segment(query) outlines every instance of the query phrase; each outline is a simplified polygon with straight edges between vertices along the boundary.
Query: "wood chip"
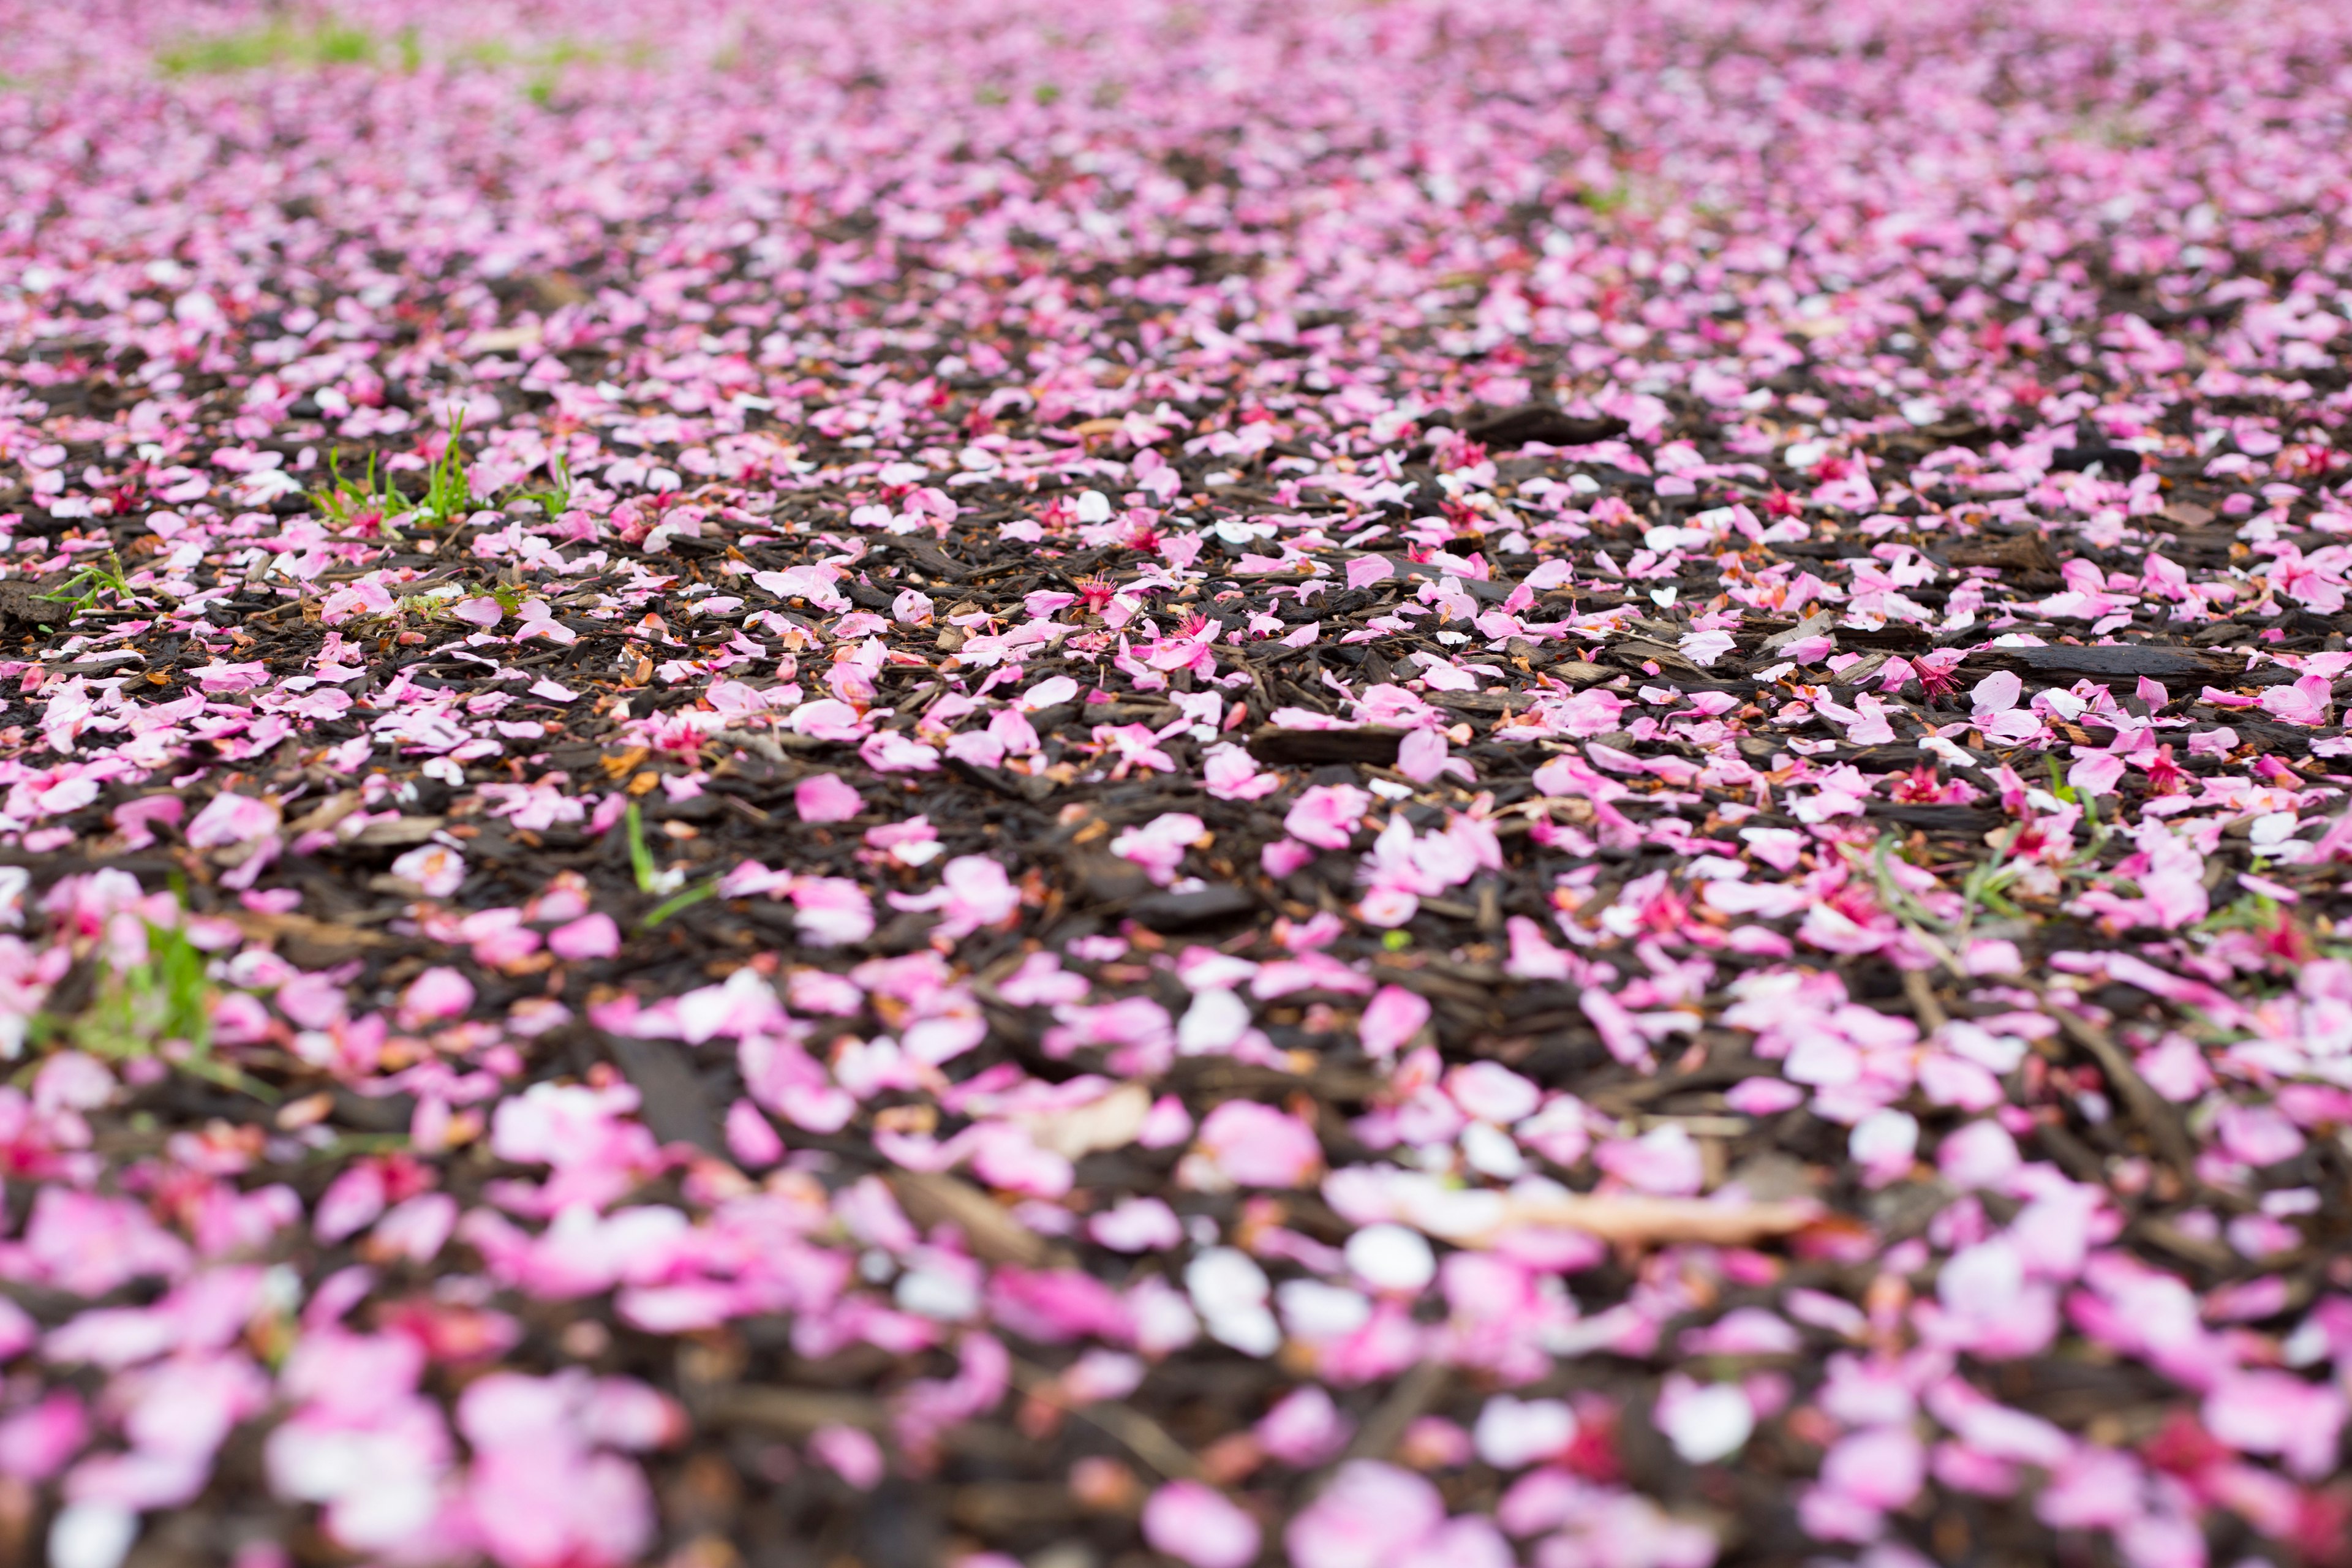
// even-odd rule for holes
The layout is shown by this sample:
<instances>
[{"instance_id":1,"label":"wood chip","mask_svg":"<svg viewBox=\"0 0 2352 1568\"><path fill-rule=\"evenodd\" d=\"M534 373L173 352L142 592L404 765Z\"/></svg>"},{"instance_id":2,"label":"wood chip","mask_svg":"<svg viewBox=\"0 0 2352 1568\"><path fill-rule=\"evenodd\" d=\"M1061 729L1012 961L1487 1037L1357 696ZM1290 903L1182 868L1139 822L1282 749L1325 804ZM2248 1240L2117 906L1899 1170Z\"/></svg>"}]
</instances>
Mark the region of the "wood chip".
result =
<instances>
[{"instance_id":1,"label":"wood chip","mask_svg":"<svg viewBox=\"0 0 2352 1568\"><path fill-rule=\"evenodd\" d=\"M1030 1268L1042 1267L1057 1258L1057 1251L1047 1239L1024 1226L986 1194L961 1179L946 1173L898 1171L885 1178L910 1220L923 1228L946 1222L961 1228L974 1255L991 1263L1009 1263Z\"/></svg>"},{"instance_id":2,"label":"wood chip","mask_svg":"<svg viewBox=\"0 0 2352 1568\"><path fill-rule=\"evenodd\" d=\"M1505 1203L1501 1227L1556 1226L1578 1230L1617 1245L1645 1246L1685 1244L1742 1246L1794 1234L1818 1220L1823 1212L1817 1205L1802 1202L1731 1205L1696 1199L1624 1194L1574 1194L1550 1199L1513 1198Z\"/></svg>"}]
</instances>

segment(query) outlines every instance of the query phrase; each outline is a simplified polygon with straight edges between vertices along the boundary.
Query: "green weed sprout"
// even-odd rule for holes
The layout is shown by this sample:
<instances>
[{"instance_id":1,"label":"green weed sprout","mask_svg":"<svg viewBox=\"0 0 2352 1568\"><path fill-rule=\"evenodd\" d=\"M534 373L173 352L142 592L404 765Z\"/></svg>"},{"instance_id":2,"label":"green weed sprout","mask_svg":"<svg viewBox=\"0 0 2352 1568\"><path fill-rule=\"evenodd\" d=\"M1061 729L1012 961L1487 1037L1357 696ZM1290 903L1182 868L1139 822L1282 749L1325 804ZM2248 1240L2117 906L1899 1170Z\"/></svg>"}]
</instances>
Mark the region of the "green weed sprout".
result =
<instances>
[{"instance_id":1,"label":"green weed sprout","mask_svg":"<svg viewBox=\"0 0 2352 1568\"><path fill-rule=\"evenodd\" d=\"M388 477L379 481L375 455L370 454L364 474L355 479L346 479L341 473L340 448L331 450L329 458L329 480L326 486L314 489L307 497L314 510L346 527L363 514L373 511L387 522L410 508L409 500L392 488Z\"/></svg>"},{"instance_id":2,"label":"green weed sprout","mask_svg":"<svg viewBox=\"0 0 2352 1568\"><path fill-rule=\"evenodd\" d=\"M516 489L510 493L509 500L532 501L548 516L554 517L571 510L571 497L574 483L566 458L559 453L550 458L548 464L551 486L542 489Z\"/></svg>"},{"instance_id":3,"label":"green weed sprout","mask_svg":"<svg viewBox=\"0 0 2352 1568\"><path fill-rule=\"evenodd\" d=\"M378 478L375 455L371 454L364 474L353 480L343 478L338 451L330 451L328 485L312 489L308 498L313 509L344 527L369 511L376 512L387 527L398 520L434 528L466 518L478 505L462 442L464 425L462 413L452 416L447 444L426 471L426 492L421 499L413 499L394 488L388 477Z\"/></svg>"},{"instance_id":4,"label":"green weed sprout","mask_svg":"<svg viewBox=\"0 0 2352 1568\"><path fill-rule=\"evenodd\" d=\"M427 493L418 510L429 512L437 525L462 519L475 510L476 502L462 444L464 416L460 413L452 416L447 442L442 454L428 469Z\"/></svg>"},{"instance_id":5,"label":"green weed sprout","mask_svg":"<svg viewBox=\"0 0 2352 1568\"><path fill-rule=\"evenodd\" d=\"M365 30L331 18L306 28L281 20L261 26L209 37L185 38L164 47L156 57L159 68L169 76L226 74L278 68L372 64L377 54L377 40Z\"/></svg>"},{"instance_id":6,"label":"green weed sprout","mask_svg":"<svg viewBox=\"0 0 2352 1568\"><path fill-rule=\"evenodd\" d=\"M641 921L644 928L651 929L683 909L713 897L717 891L717 879L681 891L680 887L685 879L682 869L658 869L645 834L642 811L634 800L625 809L625 830L635 879L639 891L647 895L669 895Z\"/></svg>"},{"instance_id":7,"label":"green weed sprout","mask_svg":"<svg viewBox=\"0 0 2352 1568\"><path fill-rule=\"evenodd\" d=\"M646 837L641 809L633 800L626 808L625 822L627 845L635 882L640 892L649 895L667 895L675 892L684 879L683 873L675 869L665 871L658 868Z\"/></svg>"},{"instance_id":8,"label":"green weed sprout","mask_svg":"<svg viewBox=\"0 0 2352 1568\"><path fill-rule=\"evenodd\" d=\"M67 605L68 620L93 607L102 595L110 593L127 598L132 591L123 574L118 554L110 549L103 563L92 561L80 564L64 585L40 596L45 600Z\"/></svg>"},{"instance_id":9,"label":"green weed sprout","mask_svg":"<svg viewBox=\"0 0 2352 1568\"><path fill-rule=\"evenodd\" d=\"M212 1054L211 998L205 955L178 926L163 927L147 925L147 952L143 961L122 967L104 965L91 1005L72 1020L47 1020L44 1032L107 1060L157 1059L206 1081L272 1103L278 1098L273 1089Z\"/></svg>"}]
</instances>

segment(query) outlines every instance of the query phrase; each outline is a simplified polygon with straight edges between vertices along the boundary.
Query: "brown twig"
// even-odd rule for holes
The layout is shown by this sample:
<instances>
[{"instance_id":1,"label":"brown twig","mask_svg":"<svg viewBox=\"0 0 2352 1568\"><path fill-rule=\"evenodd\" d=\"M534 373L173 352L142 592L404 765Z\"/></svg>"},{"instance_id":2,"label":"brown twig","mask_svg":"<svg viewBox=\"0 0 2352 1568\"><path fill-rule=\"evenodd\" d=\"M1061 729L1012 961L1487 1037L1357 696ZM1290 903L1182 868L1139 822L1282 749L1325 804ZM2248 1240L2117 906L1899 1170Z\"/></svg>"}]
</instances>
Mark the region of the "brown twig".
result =
<instances>
[{"instance_id":1,"label":"brown twig","mask_svg":"<svg viewBox=\"0 0 2352 1568\"><path fill-rule=\"evenodd\" d=\"M1014 1361L1012 1381L1027 1395L1097 1427L1127 1447L1136 1457L1170 1479L1197 1479L1202 1474L1199 1461L1160 1424L1130 1406L1104 1401L1079 1405L1060 1398L1054 1373L1028 1363Z\"/></svg>"}]
</instances>

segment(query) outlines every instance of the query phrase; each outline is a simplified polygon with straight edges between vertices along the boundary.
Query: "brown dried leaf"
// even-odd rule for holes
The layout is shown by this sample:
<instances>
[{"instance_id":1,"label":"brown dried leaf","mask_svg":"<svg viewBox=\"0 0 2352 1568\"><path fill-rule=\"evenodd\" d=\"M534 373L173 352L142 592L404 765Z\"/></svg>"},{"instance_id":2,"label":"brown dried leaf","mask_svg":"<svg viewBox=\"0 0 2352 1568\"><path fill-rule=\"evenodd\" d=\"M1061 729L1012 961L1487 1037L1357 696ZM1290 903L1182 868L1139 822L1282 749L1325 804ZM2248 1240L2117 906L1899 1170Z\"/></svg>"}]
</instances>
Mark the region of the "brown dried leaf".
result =
<instances>
[{"instance_id":1,"label":"brown dried leaf","mask_svg":"<svg viewBox=\"0 0 2352 1568\"><path fill-rule=\"evenodd\" d=\"M425 843L445 826L446 818L437 816L400 816L392 820L369 823L346 842L362 847L406 847Z\"/></svg>"},{"instance_id":2,"label":"brown dried leaf","mask_svg":"<svg viewBox=\"0 0 2352 1568\"><path fill-rule=\"evenodd\" d=\"M1039 1148L1075 1161L1095 1152L1122 1148L1132 1142L1142 1128L1153 1100L1150 1089L1140 1083L1129 1083L1076 1110L1047 1115L1024 1116L1015 1119Z\"/></svg>"},{"instance_id":3,"label":"brown dried leaf","mask_svg":"<svg viewBox=\"0 0 2352 1568\"><path fill-rule=\"evenodd\" d=\"M1055 1254L1049 1241L1025 1226L981 1190L947 1173L898 1171L887 1175L888 1184L910 1219L922 1228L947 1222L960 1227L974 1254L985 1261L1035 1268L1046 1264Z\"/></svg>"},{"instance_id":4,"label":"brown dried leaf","mask_svg":"<svg viewBox=\"0 0 2352 1568\"><path fill-rule=\"evenodd\" d=\"M1742 1246L1794 1233L1815 1222L1822 1212L1817 1205L1802 1202L1732 1205L1693 1199L1622 1194L1573 1194L1551 1199L1511 1199L1505 1204L1503 1226L1550 1226L1579 1230L1614 1244L1653 1246L1690 1243L1722 1246Z\"/></svg>"},{"instance_id":5,"label":"brown dried leaf","mask_svg":"<svg viewBox=\"0 0 2352 1568\"><path fill-rule=\"evenodd\" d=\"M360 927L325 921L296 913L277 914L239 909L222 911L226 917L250 939L291 937L326 947L372 947L390 944L394 939L383 933Z\"/></svg>"},{"instance_id":6,"label":"brown dried leaf","mask_svg":"<svg viewBox=\"0 0 2352 1568\"><path fill-rule=\"evenodd\" d=\"M325 797L309 812L287 824L287 832L295 836L332 827L361 808L364 799L359 791L341 791Z\"/></svg>"}]
</instances>

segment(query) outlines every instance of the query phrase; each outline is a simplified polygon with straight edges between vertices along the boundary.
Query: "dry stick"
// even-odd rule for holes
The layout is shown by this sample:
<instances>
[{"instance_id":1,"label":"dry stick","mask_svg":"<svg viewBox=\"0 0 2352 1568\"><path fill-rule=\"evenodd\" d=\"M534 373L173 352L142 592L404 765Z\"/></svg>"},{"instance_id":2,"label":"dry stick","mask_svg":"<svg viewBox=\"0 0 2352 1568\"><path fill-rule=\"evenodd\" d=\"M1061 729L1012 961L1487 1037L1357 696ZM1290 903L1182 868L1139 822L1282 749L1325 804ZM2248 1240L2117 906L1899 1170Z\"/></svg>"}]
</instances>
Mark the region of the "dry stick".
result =
<instances>
[{"instance_id":1,"label":"dry stick","mask_svg":"<svg viewBox=\"0 0 2352 1568\"><path fill-rule=\"evenodd\" d=\"M2218 1241L2205 1239L2183 1231L2168 1221L2144 1217L2134 1222L2130 1232L2174 1256L2220 1273L2231 1272L2242 1266L2243 1261L2234 1251Z\"/></svg>"},{"instance_id":2,"label":"dry stick","mask_svg":"<svg viewBox=\"0 0 2352 1568\"><path fill-rule=\"evenodd\" d=\"M1024 1225L977 1187L946 1173L898 1171L887 1177L891 1191L910 1219L926 1227L946 1221L960 1228L974 1255L988 1262L1037 1268L1057 1260L1057 1250L1047 1239Z\"/></svg>"},{"instance_id":3,"label":"dry stick","mask_svg":"<svg viewBox=\"0 0 2352 1568\"><path fill-rule=\"evenodd\" d=\"M1060 1398L1054 1373L1023 1361L1013 1363L1013 1382L1026 1394L1066 1414L1085 1421L1120 1442L1140 1459L1169 1479L1199 1479L1202 1473L1199 1461L1160 1424L1130 1406L1104 1401L1078 1406Z\"/></svg>"},{"instance_id":4,"label":"dry stick","mask_svg":"<svg viewBox=\"0 0 2352 1568\"><path fill-rule=\"evenodd\" d=\"M1905 970L1903 977L1905 989L1918 1022L1927 1033L1932 1034L1948 1022L1948 1016L1923 971Z\"/></svg>"},{"instance_id":5,"label":"dry stick","mask_svg":"<svg viewBox=\"0 0 2352 1568\"><path fill-rule=\"evenodd\" d=\"M789 1436L805 1436L827 1426L845 1426L878 1433L888 1431L888 1409L884 1401L866 1395L773 1385L754 1385L732 1389L713 1400L708 1415L715 1424L751 1426ZM1015 1362L1013 1382L1025 1394L1094 1426L1124 1445L1140 1459L1167 1477L1196 1479L1202 1474L1197 1460L1158 1423L1129 1408L1105 1403L1078 1407L1055 1397L1054 1374L1029 1363Z\"/></svg>"},{"instance_id":6,"label":"dry stick","mask_svg":"<svg viewBox=\"0 0 2352 1568\"><path fill-rule=\"evenodd\" d=\"M2145 1126L2161 1158L2174 1166L2193 1189L2200 1185L2195 1172L2195 1146L2168 1102L2163 1100L2137 1070L2137 1066L2105 1032L2062 1006L2051 1006L2045 984L2028 978L2021 983L2042 1001L2045 1011L2055 1019L2063 1032L2094 1058L2109 1081L2113 1083L2133 1115ZM1913 931L1955 978L1967 979L1966 971L1947 944L1915 925ZM1916 1006L1923 993L1938 1014L1942 1010L1923 982L1913 989L1914 972L1906 972L1906 986Z\"/></svg>"},{"instance_id":7,"label":"dry stick","mask_svg":"<svg viewBox=\"0 0 2352 1568\"><path fill-rule=\"evenodd\" d=\"M1422 1415L1436 1398L1448 1378L1451 1370L1441 1361L1422 1361L1399 1382L1367 1420L1345 1451L1343 1460L1385 1458L1402 1438L1413 1420Z\"/></svg>"},{"instance_id":8,"label":"dry stick","mask_svg":"<svg viewBox=\"0 0 2352 1568\"><path fill-rule=\"evenodd\" d=\"M2136 1066L2105 1032L2062 1007L2049 1008L2063 1033L2095 1058L2105 1078L2113 1083L2132 1112L2147 1128L2161 1156L2179 1169L2183 1176L2196 1185L2194 1145L2169 1104L2162 1099L2138 1072ZM2039 994L2045 994L2038 983L2031 987Z\"/></svg>"},{"instance_id":9,"label":"dry stick","mask_svg":"<svg viewBox=\"0 0 2352 1568\"><path fill-rule=\"evenodd\" d=\"M714 1424L751 1426L788 1436L803 1436L827 1426L848 1426L878 1433L888 1429L887 1409L881 1400L865 1395L773 1385L747 1385L730 1390L712 1400L709 1414Z\"/></svg>"},{"instance_id":10,"label":"dry stick","mask_svg":"<svg viewBox=\"0 0 2352 1568\"><path fill-rule=\"evenodd\" d=\"M1795 1233L1824 1218L1820 1205L1804 1201L1731 1205L1699 1199L1571 1193L1550 1198L1513 1199L1505 1205L1505 1225L1554 1226L1583 1232L1605 1242L1634 1246L1688 1244L1738 1247ZM1446 1237L1459 1245L1482 1246L1486 1237Z\"/></svg>"}]
</instances>

